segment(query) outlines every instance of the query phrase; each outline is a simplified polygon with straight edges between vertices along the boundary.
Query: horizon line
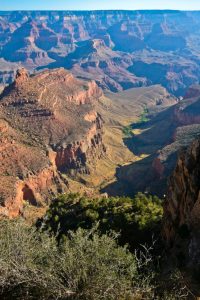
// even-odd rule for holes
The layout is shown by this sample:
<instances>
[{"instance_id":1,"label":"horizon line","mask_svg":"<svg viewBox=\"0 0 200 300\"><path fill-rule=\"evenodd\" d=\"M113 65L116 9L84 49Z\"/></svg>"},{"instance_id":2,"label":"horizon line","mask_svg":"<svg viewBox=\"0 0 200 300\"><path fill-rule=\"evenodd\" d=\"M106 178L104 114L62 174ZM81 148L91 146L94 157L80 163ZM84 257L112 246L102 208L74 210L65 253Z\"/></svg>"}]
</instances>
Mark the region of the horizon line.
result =
<instances>
[{"instance_id":1,"label":"horizon line","mask_svg":"<svg viewBox=\"0 0 200 300\"><path fill-rule=\"evenodd\" d=\"M98 12L105 11L109 12L110 11L118 11L129 12L148 11L156 11L161 12L161 11L180 12L200 12L200 9L169 9L165 8L167 9L22 9L4 10L0 10L0 12L31 12L33 11L38 12L42 11L44 12L48 11L57 12Z\"/></svg>"}]
</instances>

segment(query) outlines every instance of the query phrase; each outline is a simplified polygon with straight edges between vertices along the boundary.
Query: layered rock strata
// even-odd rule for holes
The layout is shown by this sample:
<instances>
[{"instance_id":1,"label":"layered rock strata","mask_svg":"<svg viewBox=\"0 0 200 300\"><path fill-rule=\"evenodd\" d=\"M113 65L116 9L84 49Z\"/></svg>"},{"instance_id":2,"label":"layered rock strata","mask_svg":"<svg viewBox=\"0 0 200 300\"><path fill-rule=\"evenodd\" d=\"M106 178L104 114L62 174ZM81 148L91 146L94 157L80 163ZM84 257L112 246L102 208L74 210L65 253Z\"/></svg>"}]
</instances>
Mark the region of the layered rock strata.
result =
<instances>
[{"instance_id":1,"label":"layered rock strata","mask_svg":"<svg viewBox=\"0 0 200 300\"><path fill-rule=\"evenodd\" d=\"M65 174L76 176L79 173L90 173L90 168L96 164L94 163L105 154L106 150L102 141L103 129L103 122L101 117L95 110L95 106L102 94L101 90L97 86L95 82L88 82L75 79L72 75L62 68L44 72L30 77L25 68L17 71L15 80L10 86L6 87L0 97L0 175L2 183L0 189L1 202L0 213L11 217L16 216L23 212L23 207L25 203L36 206L46 205L50 201L52 196L60 192L67 191L68 187L67 180Z\"/></svg>"}]
</instances>

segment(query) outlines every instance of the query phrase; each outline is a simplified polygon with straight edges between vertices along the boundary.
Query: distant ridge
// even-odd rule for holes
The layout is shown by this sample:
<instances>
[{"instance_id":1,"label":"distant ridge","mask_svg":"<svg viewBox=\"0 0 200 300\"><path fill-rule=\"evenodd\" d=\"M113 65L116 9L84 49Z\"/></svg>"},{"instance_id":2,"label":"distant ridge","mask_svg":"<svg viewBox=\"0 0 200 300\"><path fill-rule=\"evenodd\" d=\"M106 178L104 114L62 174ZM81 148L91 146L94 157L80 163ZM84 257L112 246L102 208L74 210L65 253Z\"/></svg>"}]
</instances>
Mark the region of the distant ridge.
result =
<instances>
[{"instance_id":1,"label":"distant ridge","mask_svg":"<svg viewBox=\"0 0 200 300\"><path fill-rule=\"evenodd\" d=\"M200 12L173 10L85 10L81 11L71 10L62 11L57 10L13 11L0 11L0 86L11 83L14 77L14 72L17 68L26 67L31 73L45 68L49 69L63 67L71 71L74 75L84 79L94 79L101 88L115 92L135 87L156 84L160 84L177 96L183 96L188 87L192 84L198 84L200 76L200 43L199 39L200 33Z\"/></svg>"},{"instance_id":2,"label":"distant ridge","mask_svg":"<svg viewBox=\"0 0 200 300\"><path fill-rule=\"evenodd\" d=\"M189 10L169 10L171 9L161 10L158 9L154 10L149 9L141 10L124 10L120 9L120 10L115 9L115 10L110 9L108 10L0 10L1 15L2 13L5 14L15 12L52 12L61 12L69 14L73 14L92 13L104 13L108 12L108 13L112 12L121 13L119 12L126 13L132 13L134 14L139 12L140 13L160 13L171 13L188 12L192 12ZM200 10L194 10L197 12Z\"/></svg>"}]
</instances>

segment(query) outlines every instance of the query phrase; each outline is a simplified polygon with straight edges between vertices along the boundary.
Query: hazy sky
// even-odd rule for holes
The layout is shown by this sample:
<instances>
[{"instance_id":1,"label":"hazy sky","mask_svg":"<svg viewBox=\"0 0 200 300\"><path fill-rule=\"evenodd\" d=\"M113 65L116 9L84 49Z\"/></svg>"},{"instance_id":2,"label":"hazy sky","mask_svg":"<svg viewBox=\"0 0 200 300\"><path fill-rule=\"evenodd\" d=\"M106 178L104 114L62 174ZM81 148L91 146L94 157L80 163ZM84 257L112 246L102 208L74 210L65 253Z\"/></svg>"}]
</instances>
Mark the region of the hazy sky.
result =
<instances>
[{"instance_id":1,"label":"hazy sky","mask_svg":"<svg viewBox=\"0 0 200 300\"><path fill-rule=\"evenodd\" d=\"M200 10L200 0L0 0L0 10L22 10L33 9L37 10L41 9L56 10L83 10L110 9L169 9L192 10Z\"/></svg>"}]
</instances>

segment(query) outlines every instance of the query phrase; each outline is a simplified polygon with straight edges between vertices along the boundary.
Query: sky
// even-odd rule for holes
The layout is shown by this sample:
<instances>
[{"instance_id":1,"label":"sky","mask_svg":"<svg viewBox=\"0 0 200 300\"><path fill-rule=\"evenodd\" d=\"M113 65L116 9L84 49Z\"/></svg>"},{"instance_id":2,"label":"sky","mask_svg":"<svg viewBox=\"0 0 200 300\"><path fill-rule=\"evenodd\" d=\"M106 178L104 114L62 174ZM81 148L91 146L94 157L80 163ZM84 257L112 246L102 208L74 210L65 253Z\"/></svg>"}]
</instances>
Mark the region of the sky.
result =
<instances>
[{"instance_id":1,"label":"sky","mask_svg":"<svg viewBox=\"0 0 200 300\"><path fill-rule=\"evenodd\" d=\"M90 10L113 9L126 9L131 10L146 9L168 9L191 10L200 10L200 0L0 0L0 10Z\"/></svg>"}]
</instances>

